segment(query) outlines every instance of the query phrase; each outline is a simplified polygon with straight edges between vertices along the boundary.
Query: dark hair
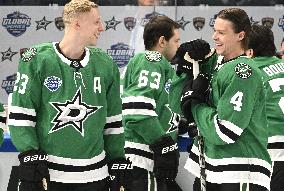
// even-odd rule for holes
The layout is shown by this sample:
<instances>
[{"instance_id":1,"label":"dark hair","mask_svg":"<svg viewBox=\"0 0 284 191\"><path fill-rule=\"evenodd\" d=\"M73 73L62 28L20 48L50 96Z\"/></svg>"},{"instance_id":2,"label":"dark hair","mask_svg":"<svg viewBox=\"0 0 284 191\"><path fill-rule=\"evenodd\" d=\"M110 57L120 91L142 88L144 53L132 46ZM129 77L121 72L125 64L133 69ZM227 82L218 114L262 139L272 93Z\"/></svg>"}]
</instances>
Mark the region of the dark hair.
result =
<instances>
[{"instance_id":1,"label":"dark hair","mask_svg":"<svg viewBox=\"0 0 284 191\"><path fill-rule=\"evenodd\" d=\"M240 33L238 32L244 31L245 33L244 39L242 41L242 46L245 50L246 49L248 41L248 36L250 32L251 28L251 25L250 20L246 12L243 10L239 8L228 8L220 11L217 15L217 17L232 22L233 26L233 29L235 33Z\"/></svg>"},{"instance_id":2,"label":"dark hair","mask_svg":"<svg viewBox=\"0 0 284 191\"><path fill-rule=\"evenodd\" d=\"M146 50L150 50L156 45L158 41L161 36L164 36L167 41L174 35L174 29L176 29L180 28L180 25L176 22L166 16L156 16L152 18L151 18L149 22L145 25L143 36L145 48Z\"/></svg>"},{"instance_id":3,"label":"dark hair","mask_svg":"<svg viewBox=\"0 0 284 191\"><path fill-rule=\"evenodd\" d=\"M270 28L267 27L262 25L252 25L251 32L249 36L249 40L248 47L249 49L253 49L253 56L268 56L270 57L275 55L276 51L276 47L274 41L274 37L273 33Z\"/></svg>"}]
</instances>

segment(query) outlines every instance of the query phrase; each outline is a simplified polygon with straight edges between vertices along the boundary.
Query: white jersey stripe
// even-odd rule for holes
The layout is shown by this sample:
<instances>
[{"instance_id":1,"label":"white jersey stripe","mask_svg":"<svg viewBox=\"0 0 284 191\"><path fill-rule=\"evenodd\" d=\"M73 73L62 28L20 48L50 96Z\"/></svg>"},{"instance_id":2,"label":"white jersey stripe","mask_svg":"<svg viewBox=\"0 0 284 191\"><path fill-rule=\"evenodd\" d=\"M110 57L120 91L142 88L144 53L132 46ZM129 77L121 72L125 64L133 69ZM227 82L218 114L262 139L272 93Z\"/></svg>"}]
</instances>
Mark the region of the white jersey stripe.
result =
<instances>
[{"instance_id":1,"label":"white jersey stripe","mask_svg":"<svg viewBox=\"0 0 284 191\"><path fill-rule=\"evenodd\" d=\"M122 127L118 128L110 128L104 129L104 135L117 134L125 133L124 132L124 128Z\"/></svg>"},{"instance_id":2,"label":"white jersey stripe","mask_svg":"<svg viewBox=\"0 0 284 191\"><path fill-rule=\"evenodd\" d=\"M110 123L120 121L122 120L122 114L118 114L120 115L111 116L106 118L106 123Z\"/></svg>"},{"instance_id":3,"label":"white jersey stripe","mask_svg":"<svg viewBox=\"0 0 284 191\"><path fill-rule=\"evenodd\" d=\"M17 126L21 127L28 126L35 127L36 123L36 122L31 121L27 120L21 120L9 119L8 121L8 125L11 126Z\"/></svg>"},{"instance_id":4,"label":"white jersey stripe","mask_svg":"<svg viewBox=\"0 0 284 191\"><path fill-rule=\"evenodd\" d=\"M141 115L154 116L158 116L156 112L154 110L140 109L124 109L122 112L123 115Z\"/></svg>"},{"instance_id":5,"label":"white jersey stripe","mask_svg":"<svg viewBox=\"0 0 284 191\"><path fill-rule=\"evenodd\" d=\"M35 109L31 109L15 106L9 106L9 113L17 113L24 114L32 116L36 116L36 112Z\"/></svg>"}]
</instances>

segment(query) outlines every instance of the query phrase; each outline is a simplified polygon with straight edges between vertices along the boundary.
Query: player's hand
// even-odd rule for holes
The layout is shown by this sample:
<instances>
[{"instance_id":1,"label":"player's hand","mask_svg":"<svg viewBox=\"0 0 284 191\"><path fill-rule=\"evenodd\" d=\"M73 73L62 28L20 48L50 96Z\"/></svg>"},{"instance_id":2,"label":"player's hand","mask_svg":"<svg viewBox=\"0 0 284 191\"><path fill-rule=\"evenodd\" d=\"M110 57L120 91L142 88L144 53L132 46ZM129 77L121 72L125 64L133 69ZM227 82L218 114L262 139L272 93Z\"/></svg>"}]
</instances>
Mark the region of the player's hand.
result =
<instances>
[{"instance_id":1,"label":"player's hand","mask_svg":"<svg viewBox=\"0 0 284 191\"><path fill-rule=\"evenodd\" d=\"M110 191L121 191L125 189L127 189L125 190L131 189L132 177L132 171L133 167L131 162L129 159L121 158L117 158L108 163L108 167L110 176Z\"/></svg>"},{"instance_id":2,"label":"player's hand","mask_svg":"<svg viewBox=\"0 0 284 191\"><path fill-rule=\"evenodd\" d=\"M19 154L18 159L19 157L20 164L18 168L18 173L20 181L19 190L20 191L43 191L47 190L49 178L49 173L47 165L47 156L45 152L35 150L31 150L29 151L23 152Z\"/></svg>"},{"instance_id":3,"label":"player's hand","mask_svg":"<svg viewBox=\"0 0 284 191\"><path fill-rule=\"evenodd\" d=\"M209 91L209 80L207 75L201 73L201 74L198 75L196 79L188 79L185 83L184 87L182 91L181 102L181 108L185 117L188 119L192 119L191 106L192 104L196 104L206 102L208 97Z\"/></svg>"},{"instance_id":4,"label":"player's hand","mask_svg":"<svg viewBox=\"0 0 284 191\"><path fill-rule=\"evenodd\" d=\"M161 138L154 143L150 145L150 149L154 152L154 167L153 172L156 178L160 179L164 179L173 180L176 178L178 170L179 160L179 153L177 144L170 136L166 136Z\"/></svg>"}]
</instances>

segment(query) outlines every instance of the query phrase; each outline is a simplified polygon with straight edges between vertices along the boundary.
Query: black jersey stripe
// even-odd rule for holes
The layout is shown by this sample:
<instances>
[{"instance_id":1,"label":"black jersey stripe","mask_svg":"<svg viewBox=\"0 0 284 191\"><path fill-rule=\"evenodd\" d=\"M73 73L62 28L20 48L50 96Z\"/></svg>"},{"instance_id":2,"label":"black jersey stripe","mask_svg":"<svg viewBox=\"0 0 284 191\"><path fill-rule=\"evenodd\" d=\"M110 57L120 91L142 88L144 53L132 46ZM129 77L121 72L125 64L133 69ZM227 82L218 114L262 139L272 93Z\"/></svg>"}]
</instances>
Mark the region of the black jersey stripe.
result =
<instances>
[{"instance_id":1,"label":"black jersey stripe","mask_svg":"<svg viewBox=\"0 0 284 191\"><path fill-rule=\"evenodd\" d=\"M84 166L79 166L67 165L55 163L48 161L48 168L59 171L68 172L81 172L94 170L99 169L106 165L107 163L105 157L104 159L96 163L90 165Z\"/></svg>"},{"instance_id":2,"label":"black jersey stripe","mask_svg":"<svg viewBox=\"0 0 284 191\"><path fill-rule=\"evenodd\" d=\"M277 142L275 143L268 143L268 147L266 148L271 149L284 149L284 142Z\"/></svg>"},{"instance_id":3,"label":"black jersey stripe","mask_svg":"<svg viewBox=\"0 0 284 191\"><path fill-rule=\"evenodd\" d=\"M126 147L125 150L125 154L132 154L147 158L153 160L153 153L152 153L142 150L139 149Z\"/></svg>"},{"instance_id":4,"label":"black jersey stripe","mask_svg":"<svg viewBox=\"0 0 284 191\"><path fill-rule=\"evenodd\" d=\"M114 121L116 122L106 123L106 124L104 128L104 129L113 128L121 128L122 126L122 121Z\"/></svg>"},{"instance_id":5,"label":"black jersey stripe","mask_svg":"<svg viewBox=\"0 0 284 191\"><path fill-rule=\"evenodd\" d=\"M241 171L257 172L261 173L269 177L270 177L270 170L262 166L254 164L234 164L222 165L214 166L206 162L205 166L206 170L208 170L214 172L234 171L236 171L234 172ZM191 151L190 150L189 156L193 161L199 164L199 158L196 154Z\"/></svg>"},{"instance_id":6,"label":"black jersey stripe","mask_svg":"<svg viewBox=\"0 0 284 191\"><path fill-rule=\"evenodd\" d=\"M154 106L152 104L143 102L127 102L129 103L124 103L122 104L122 108L123 110L130 109L143 109L154 110Z\"/></svg>"},{"instance_id":7,"label":"black jersey stripe","mask_svg":"<svg viewBox=\"0 0 284 191\"><path fill-rule=\"evenodd\" d=\"M20 120L26 120L36 122L36 116L26 114L20 113L15 113L11 112L9 115L9 119Z\"/></svg>"},{"instance_id":8,"label":"black jersey stripe","mask_svg":"<svg viewBox=\"0 0 284 191\"><path fill-rule=\"evenodd\" d=\"M6 117L4 117L0 116L0 123L6 123Z\"/></svg>"},{"instance_id":9,"label":"black jersey stripe","mask_svg":"<svg viewBox=\"0 0 284 191\"><path fill-rule=\"evenodd\" d=\"M217 120L217 125L218 125L221 132L235 142L239 137L240 136L229 129L225 126L220 123L218 118L217 116L216 122Z\"/></svg>"}]
</instances>

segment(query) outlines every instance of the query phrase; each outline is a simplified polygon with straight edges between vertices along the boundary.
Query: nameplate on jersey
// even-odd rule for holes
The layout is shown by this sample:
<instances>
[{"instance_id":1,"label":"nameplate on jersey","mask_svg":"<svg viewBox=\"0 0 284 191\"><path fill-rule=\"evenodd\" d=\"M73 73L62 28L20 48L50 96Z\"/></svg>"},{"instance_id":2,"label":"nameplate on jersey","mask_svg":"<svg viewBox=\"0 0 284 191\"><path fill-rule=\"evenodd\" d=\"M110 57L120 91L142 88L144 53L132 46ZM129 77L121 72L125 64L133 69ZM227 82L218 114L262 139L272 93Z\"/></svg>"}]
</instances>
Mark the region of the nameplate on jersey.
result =
<instances>
[{"instance_id":1,"label":"nameplate on jersey","mask_svg":"<svg viewBox=\"0 0 284 191\"><path fill-rule=\"evenodd\" d=\"M44 81L44 84L49 91L53 92L57 91L62 84L62 80L58 77L54 76L49 76L51 77L47 77Z\"/></svg>"},{"instance_id":2,"label":"nameplate on jersey","mask_svg":"<svg viewBox=\"0 0 284 191\"><path fill-rule=\"evenodd\" d=\"M25 50L21 55L21 57L22 61L27 62L31 60L36 54L37 53L37 49L35 48L29 48Z\"/></svg>"},{"instance_id":3,"label":"nameplate on jersey","mask_svg":"<svg viewBox=\"0 0 284 191\"><path fill-rule=\"evenodd\" d=\"M252 69L248 64L242 63L240 63L235 66L235 71L238 76L243 79L248 79L252 74Z\"/></svg>"},{"instance_id":4,"label":"nameplate on jersey","mask_svg":"<svg viewBox=\"0 0 284 191\"><path fill-rule=\"evenodd\" d=\"M162 56L161 53L160 53L156 51L146 51L145 53L145 57L148 61L153 62L158 62L162 60Z\"/></svg>"}]
</instances>

